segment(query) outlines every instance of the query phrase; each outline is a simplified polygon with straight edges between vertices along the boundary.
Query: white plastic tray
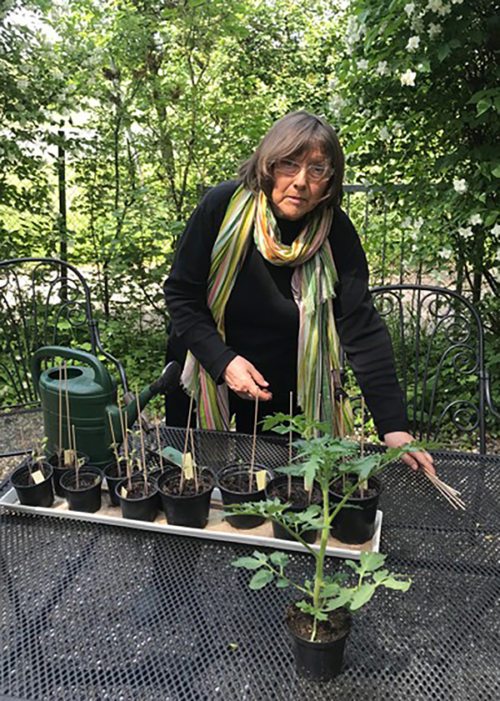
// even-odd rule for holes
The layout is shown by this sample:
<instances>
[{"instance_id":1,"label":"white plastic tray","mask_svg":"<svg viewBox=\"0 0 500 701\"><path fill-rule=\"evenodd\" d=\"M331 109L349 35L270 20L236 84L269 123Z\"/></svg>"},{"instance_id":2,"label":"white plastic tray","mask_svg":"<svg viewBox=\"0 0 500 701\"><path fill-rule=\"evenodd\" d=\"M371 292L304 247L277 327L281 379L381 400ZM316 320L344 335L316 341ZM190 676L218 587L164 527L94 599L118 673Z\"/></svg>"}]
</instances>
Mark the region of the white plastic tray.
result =
<instances>
[{"instance_id":1,"label":"white plastic tray","mask_svg":"<svg viewBox=\"0 0 500 701\"><path fill-rule=\"evenodd\" d=\"M305 552L304 546L296 541L277 539L272 535L272 524L268 521L258 527L248 530L232 528L222 517L222 506L219 489L215 489L212 498L208 526L203 529L169 525L164 514L161 511L154 522L149 522L123 518L119 507L111 507L107 490L103 488L102 508L97 513L88 513L69 510L66 501L56 495L53 507L38 507L26 506L19 503L15 490L11 488L0 499L0 504L15 512L36 514L98 523L205 539L248 544L282 550ZM361 545L350 545L344 544L330 536L326 551L326 555L343 558L359 559L361 551L379 552L382 517L382 513L379 509L376 514L374 538ZM311 546L317 550L319 545Z\"/></svg>"}]
</instances>

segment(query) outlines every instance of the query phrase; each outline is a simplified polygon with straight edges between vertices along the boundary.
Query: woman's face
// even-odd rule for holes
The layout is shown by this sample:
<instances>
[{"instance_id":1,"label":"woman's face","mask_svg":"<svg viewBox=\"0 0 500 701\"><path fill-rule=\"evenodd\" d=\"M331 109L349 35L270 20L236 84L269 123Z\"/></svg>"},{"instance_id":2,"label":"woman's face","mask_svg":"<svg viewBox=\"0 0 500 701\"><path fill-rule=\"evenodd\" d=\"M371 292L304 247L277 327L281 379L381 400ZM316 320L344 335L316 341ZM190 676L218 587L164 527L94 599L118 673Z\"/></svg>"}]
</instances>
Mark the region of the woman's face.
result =
<instances>
[{"instance_id":1,"label":"woman's face","mask_svg":"<svg viewBox=\"0 0 500 701\"><path fill-rule=\"evenodd\" d=\"M316 207L326 192L332 172L329 162L320 149L314 149L304 154L277 162L274 167L274 181L271 196L272 205L276 215L284 219L293 220L299 219ZM296 170L296 174L289 174Z\"/></svg>"}]
</instances>

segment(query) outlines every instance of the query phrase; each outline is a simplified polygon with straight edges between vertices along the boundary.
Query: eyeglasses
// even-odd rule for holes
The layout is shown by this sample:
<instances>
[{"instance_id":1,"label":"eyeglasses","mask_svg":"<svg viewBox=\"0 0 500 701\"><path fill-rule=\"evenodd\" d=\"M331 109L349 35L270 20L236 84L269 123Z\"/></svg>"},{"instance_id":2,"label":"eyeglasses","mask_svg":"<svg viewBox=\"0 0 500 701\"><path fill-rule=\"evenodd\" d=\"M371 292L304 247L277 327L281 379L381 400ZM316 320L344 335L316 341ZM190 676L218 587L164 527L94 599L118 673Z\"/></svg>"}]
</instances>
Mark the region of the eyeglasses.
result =
<instances>
[{"instance_id":1,"label":"eyeglasses","mask_svg":"<svg viewBox=\"0 0 500 701\"><path fill-rule=\"evenodd\" d=\"M333 174L333 169L328 163L311 163L306 165L306 170L307 176L310 180L318 182L328 178ZM274 164L274 171L279 174L292 177L297 175L302 169L303 165L291 159L279 159Z\"/></svg>"}]
</instances>

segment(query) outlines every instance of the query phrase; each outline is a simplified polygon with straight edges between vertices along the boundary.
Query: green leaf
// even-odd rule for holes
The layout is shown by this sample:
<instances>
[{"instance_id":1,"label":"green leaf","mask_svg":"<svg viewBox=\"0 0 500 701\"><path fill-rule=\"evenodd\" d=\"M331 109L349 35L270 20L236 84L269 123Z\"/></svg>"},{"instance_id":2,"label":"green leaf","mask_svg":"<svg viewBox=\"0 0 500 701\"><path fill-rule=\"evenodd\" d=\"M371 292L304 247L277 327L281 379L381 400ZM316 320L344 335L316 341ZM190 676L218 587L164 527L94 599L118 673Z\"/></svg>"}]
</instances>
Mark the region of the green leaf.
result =
<instances>
[{"instance_id":1,"label":"green leaf","mask_svg":"<svg viewBox=\"0 0 500 701\"><path fill-rule=\"evenodd\" d=\"M364 583L353 595L351 599L350 606L350 610L357 610L370 601L376 589L376 585L369 583Z\"/></svg>"},{"instance_id":2,"label":"green leaf","mask_svg":"<svg viewBox=\"0 0 500 701\"><path fill-rule=\"evenodd\" d=\"M487 99L481 99L483 100L479 100L476 106L477 114L479 116L481 115L492 107L492 103L491 100Z\"/></svg>"},{"instance_id":3,"label":"green leaf","mask_svg":"<svg viewBox=\"0 0 500 701\"><path fill-rule=\"evenodd\" d=\"M263 562L259 559L251 557L242 557L235 560L231 563L235 567L239 567L251 570L255 570L262 567Z\"/></svg>"},{"instance_id":4,"label":"green leaf","mask_svg":"<svg viewBox=\"0 0 500 701\"><path fill-rule=\"evenodd\" d=\"M289 561L289 557L287 554L280 552L273 552L270 556L271 563L277 566L282 567L286 567Z\"/></svg>"},{"instance_id":5,"label":"green leaf","mask_svg":"<svg viewBox=\"0 0 500 701\"><path fill-rule=\"evenodd\" d=\"M361 566L364 572L372 572L382 567L387 556L381 553L369 552L362 552L360 556L360 560Z\"/></svg>"},{"instance_id":6,"label":"green leaf","mask_svg":"<svg viewBox=\"0 0 500 701\"><path fill-rule=\"evenodd\" d=\"M180 467L182 467L182 463L183 453L180 451L170 446L166 446L162 451L162 455L169 460Z\"/></svg>"},{"instance_id":7,"label":"green leaf","mask_svg":"<svg viewBox=\"0 0 500 701\"><path fill-rule=\"evenodd\" d=\"M500 165L497 165L492 171L493 176L497 178L500 178Z\"/></svg>"},{"instance_id":8,"label":"green leaf","mask_svg":"<svg viewBox=\"0 0 500 701\"><path fill-rule=\"evenodd\" d=\"M382 583L384 587L395 590L406 592L409 588L411 584L411 580L407 579L408 580L401 580L397 579L393 576L390 576Z\"/></svg>"},{"instance_id":9,"label":"green leaf","mask_svg":"<svg viewBox=\"0 0 500 701\"><path fill-rule=\"evenodd\" d=\"M289 586L289 582L287 579L283 578L279 578L276 583L276 586L279 588L286 588Z\"/></svg>"},{"instance_id":10,"label":"green leaf","mask_svg":"<svg viewBox=\"0 0 500 701\"><path fill-rule=\"evenodd\" d=\"M260 569L254 574L249 583L249 587L253 590L257 590L261 589L269 583L274 579L274 573L268 569Z\"/></svg>"}]
</instances>

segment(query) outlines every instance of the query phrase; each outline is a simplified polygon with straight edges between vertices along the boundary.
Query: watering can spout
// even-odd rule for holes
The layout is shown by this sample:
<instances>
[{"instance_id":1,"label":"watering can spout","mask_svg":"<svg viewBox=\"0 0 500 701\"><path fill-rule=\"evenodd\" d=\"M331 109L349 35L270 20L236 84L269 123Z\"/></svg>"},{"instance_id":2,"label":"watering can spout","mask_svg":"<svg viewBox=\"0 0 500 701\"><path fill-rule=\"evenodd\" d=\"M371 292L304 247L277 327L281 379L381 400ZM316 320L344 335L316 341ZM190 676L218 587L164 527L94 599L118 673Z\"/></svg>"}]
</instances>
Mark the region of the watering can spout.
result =
<instances>
[{"instance_id":1,"label":"watering can spout","mask_svg":"<svg viewBox=\"0 0 500 701\"><path fill-rule=\"evenodd\" d=\"M122 422L123 421L126 429L131 428L137 419L140 413L151 399L158 394L168 394L178 387L181 373L181 367L177 362L172 361L167 364L159 378L150 385L144 388L138 395L138 400L134 397L121 412L117 406L113 405L107 407L107 411L112 434L110 443L120 443L124 440Z\"/></svg>"}]
</instances>

